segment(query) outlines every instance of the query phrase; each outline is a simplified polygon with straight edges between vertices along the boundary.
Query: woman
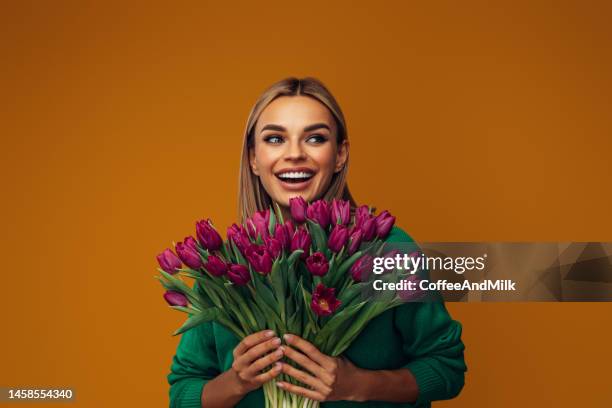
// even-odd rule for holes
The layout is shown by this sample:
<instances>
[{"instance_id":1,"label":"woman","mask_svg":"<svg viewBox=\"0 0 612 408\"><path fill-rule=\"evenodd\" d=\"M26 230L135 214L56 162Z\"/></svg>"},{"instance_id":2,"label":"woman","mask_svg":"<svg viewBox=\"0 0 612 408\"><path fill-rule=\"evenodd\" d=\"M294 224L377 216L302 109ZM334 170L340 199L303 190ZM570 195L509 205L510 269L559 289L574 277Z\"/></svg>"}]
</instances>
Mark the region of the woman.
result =
<instances>
[{"instance_id":1,"label":"woman","mask_svg":"<svg viewBox=\"0 0 612 408\"><path fill-rule=\"evenodd\" d=\"M439 302L410 303L388 310L370 322L340 359L324 355L308 342L296 335L286 335L285 344L271 331L258 332L240 341L225 328L215 323L205 323L183 334L168 376L171 407L264 407L262 385L283 372L309 386L299 387L280 380L276 385L287 390L322 402L321 407L414 407L430 406L430 401L455 397L463 387L465 366L460 324L451 319L443 303ZM344 117L335 99L320 82L312 78L288 78L273 85L261 96L253 108L247 121L242 154L239 191L239 209L243 220L277 202L286 217L290 217L289 200L299 195L309 202L321 198L342 198L356 205L346 185L349 151ZM394 227L386 242L412 242L411 238L398 227ZM280 362L283 357L297 363L299 368ZM262 373L263 368L273 367Z\"/></svg>"}]
</instances>

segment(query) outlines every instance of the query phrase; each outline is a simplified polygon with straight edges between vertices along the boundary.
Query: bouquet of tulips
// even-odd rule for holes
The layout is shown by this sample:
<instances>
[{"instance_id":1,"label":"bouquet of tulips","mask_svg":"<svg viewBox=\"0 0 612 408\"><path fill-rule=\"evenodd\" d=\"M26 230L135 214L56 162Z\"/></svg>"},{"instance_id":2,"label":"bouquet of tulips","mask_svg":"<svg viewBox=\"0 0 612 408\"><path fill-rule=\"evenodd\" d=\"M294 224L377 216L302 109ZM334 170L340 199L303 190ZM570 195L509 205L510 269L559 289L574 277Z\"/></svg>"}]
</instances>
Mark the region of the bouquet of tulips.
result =
<instances>
[{"instance_id":1,"label":"bouquet of tulips","mask_svg":"<svg viewBox=\"0 0 612 408\"><path fill-rule=\"evenodd\" d=\"M168 248L157 256L161 275L157 277L166 290L164 297L172 308L188 314L188 319L174 334L180 334L204 322L213 320L224 326L240 339L264 329L272 329L281 337L287 333L296 334L312 343L322 352L336 357L346 350L371 319L402 302L402 295L387 291L375 295L371 290L373 257L382 254L384 241L396 220L387 210L375 216L368 206L361 206L351 215L349 201L337 200L328 201L320 200L308 204L300 196L290 200L291 220L284 220L278 207L256 213L242 225L233 224L227 231L227 241L223 240L209 219L196 222L196 239L190 236L175 245L175 252ZM318 402L279 389L272 381L264 385L266 407L318 407ZM397 270L375 278L397 282L402 272ZM182 277L194 279L195 283L191 288ZM299 383L289 376L282 380Z\"/></svg>"}]
</instances>

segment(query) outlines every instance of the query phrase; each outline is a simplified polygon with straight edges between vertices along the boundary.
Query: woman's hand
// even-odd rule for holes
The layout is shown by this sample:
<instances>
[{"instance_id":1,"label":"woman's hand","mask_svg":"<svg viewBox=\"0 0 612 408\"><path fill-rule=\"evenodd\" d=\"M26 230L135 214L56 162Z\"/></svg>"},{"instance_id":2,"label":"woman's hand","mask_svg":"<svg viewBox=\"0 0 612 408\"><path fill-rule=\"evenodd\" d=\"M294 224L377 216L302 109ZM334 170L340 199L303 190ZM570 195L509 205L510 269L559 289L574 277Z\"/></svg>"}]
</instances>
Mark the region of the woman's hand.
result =
<instances>
[{"instance_id":1,"label":"woman's hand","mask_svg":"<svg viewBox=\"0 0 612 408\"><path fill-rule=\"evenodd\" d=\"M202 406L209 408L224 408L235 405L249 392L259 387L266 382L274 378L282 372L279 363L266 372L262 373L265 368L277 362L283 355L283 351L278 349L281 343L280 339L274 336L274 332L268 330L255 333L243 339L233 350L234 360L232 367L205 384L201 399Z\"/></svg>"},{"instance_id":2,"label":"woman's hand","mask_svg":"<svg viewBox=\"0 0 612 408\"><path fill-rule=\"evenodd\" d=\"M281 347L285 355L307 371L300 370L286 363L282 363L282 372L313 388L311 389L306 388L282 381L277 381L277 386L290 392L318 401L350 400L357 401L363 401L355 392L360 390L354 380L360 369L348 360L329 356L322 353L313 345L309 342L296 335L285 335L284 338L288 345Z\"/></svg>"},{"instance_id":3,"label":"woman's hand","mask_svg":"<svg viewBox=\"0 0 612 408\"><path fill-rule=\"evenodd\" d=\"M270 330L266 330L252 334L244 338L235 348L233 352L234 360L231 369L236 379L239 388L239 392L243 395L261 386L266 382L274 378L281 373L281 365L278 363L268 371L262 373L262 370L275 363L283 357L283 350L280 349L281 342L280 338L274 336L274 332Z\"/></svg>"}]
</instances>

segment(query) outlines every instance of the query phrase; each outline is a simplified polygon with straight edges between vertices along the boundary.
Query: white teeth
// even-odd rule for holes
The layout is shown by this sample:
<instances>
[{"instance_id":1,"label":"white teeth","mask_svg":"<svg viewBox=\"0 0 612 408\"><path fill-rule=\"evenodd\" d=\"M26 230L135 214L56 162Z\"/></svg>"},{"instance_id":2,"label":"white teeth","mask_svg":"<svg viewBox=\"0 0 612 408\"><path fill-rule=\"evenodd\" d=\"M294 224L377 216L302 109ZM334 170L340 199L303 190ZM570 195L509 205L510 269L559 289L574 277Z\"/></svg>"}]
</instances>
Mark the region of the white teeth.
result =
<instances>
[{"instance_id":1,"label":"white teeth","mask_svg":"<svg viewBox=\"0 0 612 408\"><path fill-rule=\"evenodd\" d=\"M309 178L313 176L313 173L309 172L305 172L299 171L301 172L285 172L278 175L278 177L292 179L305 178Z\"/></svg>"}]
</instances>

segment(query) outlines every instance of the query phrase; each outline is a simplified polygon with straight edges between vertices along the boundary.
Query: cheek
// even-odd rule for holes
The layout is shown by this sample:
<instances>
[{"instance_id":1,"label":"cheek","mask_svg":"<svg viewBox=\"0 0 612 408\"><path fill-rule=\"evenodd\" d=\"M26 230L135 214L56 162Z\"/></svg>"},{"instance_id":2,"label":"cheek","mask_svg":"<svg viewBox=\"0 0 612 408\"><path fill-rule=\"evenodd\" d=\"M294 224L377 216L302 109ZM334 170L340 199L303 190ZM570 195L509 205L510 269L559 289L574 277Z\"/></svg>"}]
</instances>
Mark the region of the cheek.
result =
<instances>
[{"instance_id":1,"label":"cheek","mask_svg":"<svg viewBox=\"0 0 612 408\"><path fill-rule=\"evenodd\" d=\"M264 146L255 148L255 159L260 173L266 173L271 171L275 162L276 162L278 154L273 150Z\"/></svg>"},{"instance_id":2,"label":"cheek","mask_svg":"<svg viewBox=\"0 0 612 408\"><path fill-rule=\"evenodd\" d=\"M335 168L336 160L336 149L331 146L326 146L318 149L311 154L312 159L316 162L319 168L320 172L325 172L325 176L331 176Z\"/></svg>"}]
</instances>

